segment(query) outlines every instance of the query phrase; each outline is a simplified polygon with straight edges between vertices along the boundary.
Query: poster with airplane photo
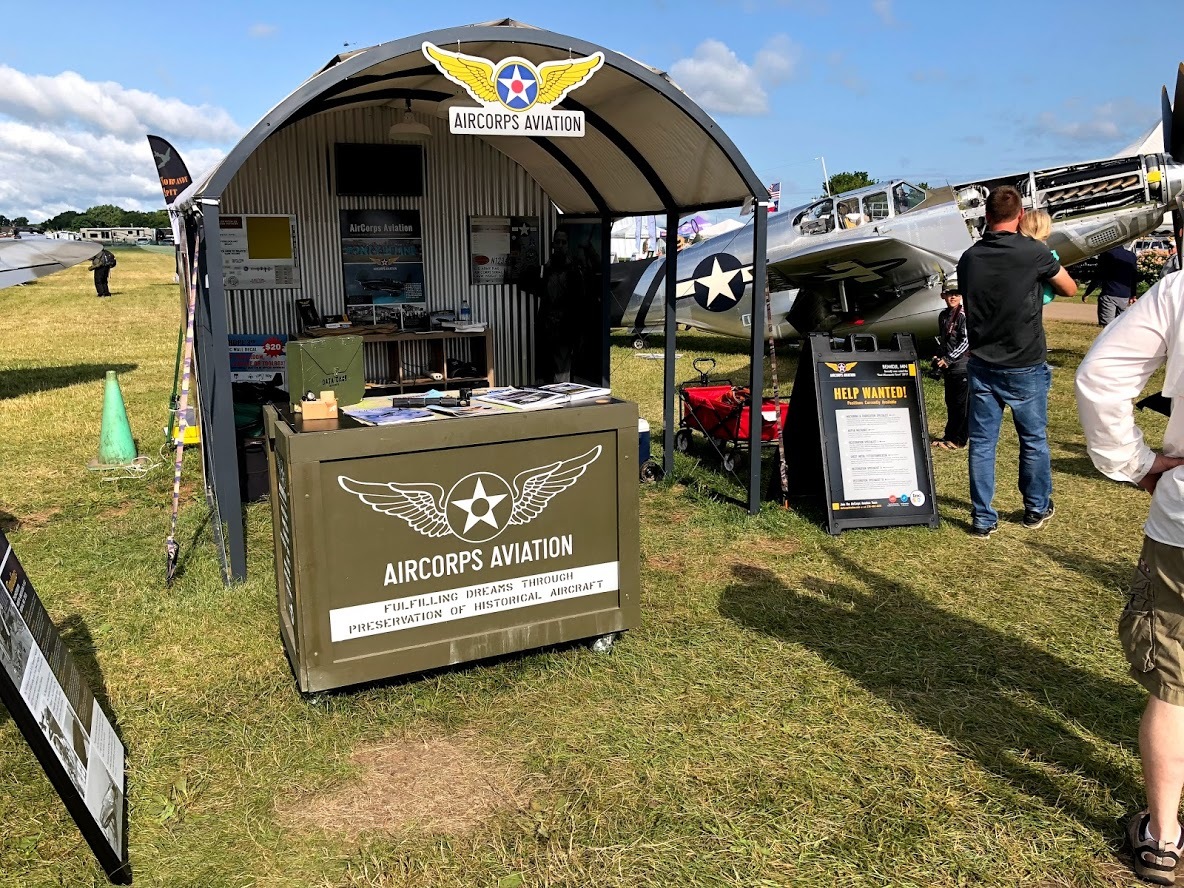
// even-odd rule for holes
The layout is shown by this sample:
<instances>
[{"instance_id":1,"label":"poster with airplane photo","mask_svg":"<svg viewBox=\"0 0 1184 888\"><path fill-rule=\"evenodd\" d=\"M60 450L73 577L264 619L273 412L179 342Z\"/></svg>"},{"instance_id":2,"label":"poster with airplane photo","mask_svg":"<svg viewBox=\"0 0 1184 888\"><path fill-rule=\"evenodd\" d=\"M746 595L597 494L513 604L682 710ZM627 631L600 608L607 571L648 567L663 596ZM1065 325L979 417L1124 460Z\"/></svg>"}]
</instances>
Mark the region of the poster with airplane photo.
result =
<instances>
[{"instance_id":1,"label":"poster with airplane photo","mask_svg":"<svg viewBox=\"0 0 1184 888\"><path fill-rule=\"evenodd\" d=\"M125 749L112 723L48 615L11 545L0 531L0 698L111 881L124 885L132 880L127 860L125 780Z\"/></svg>"},{"instance_id":2,"label":"poster with airplane photo","mask_svg":"<svg viewBox=\"0 0 1184 888\"><path fill-rule=\"evenodd\" d=\"M539 218L516 216L470 216L469 221L470 282L475 285L518 284L525 267L537 268L541 263Z\"/></svg>"},{"instance_id":3,"label":"poster with airplane photo","mask_svg":"<svg viewBox=\"0 0 1184 888\"><path fill-rule=\"evenodd\" d=\"M341 210L340 227L343 275L347 312L354 322L380 323L399 320L399 307L412 307L423 310L426 300L424 283L422 231L419 210Z\"/></svg>"}]
</instances>

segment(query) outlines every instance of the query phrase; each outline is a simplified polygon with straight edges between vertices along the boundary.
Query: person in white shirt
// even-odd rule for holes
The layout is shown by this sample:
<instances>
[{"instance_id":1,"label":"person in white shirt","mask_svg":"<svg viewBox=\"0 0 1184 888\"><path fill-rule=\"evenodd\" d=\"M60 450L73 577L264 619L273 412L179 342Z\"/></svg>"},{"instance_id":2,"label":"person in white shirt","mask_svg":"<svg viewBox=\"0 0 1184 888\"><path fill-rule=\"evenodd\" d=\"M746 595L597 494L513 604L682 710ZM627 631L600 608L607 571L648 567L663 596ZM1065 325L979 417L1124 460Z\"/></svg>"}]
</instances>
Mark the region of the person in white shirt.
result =
<instances>
[{"instance_id":1,"label":"person in white shirt","mask_svg":"<svg viewBox=\"0 0 1184 888\"><path fill-rule=\"evenodd\" d=\"M1140 752L1149 807L1129 820L1127 834L1138 876L1162 884L1173 885L1184 845L1178 815L1184 780L1184 468L1184 416L1184 275L1176 274L1163 279L1101 333L1079 367L1076 383L1077 402L1089 454L1099 471L1115 480L1133 483L1152 494L1142 550L1127 604L1120 619L1119 632L1132 675L1150 694L1140 725ZM1161 454L1149 448L1134 421L1133 404L1153 373L1166 363L1163 393L1173 404Z\"/></svg>"}]
</instances>

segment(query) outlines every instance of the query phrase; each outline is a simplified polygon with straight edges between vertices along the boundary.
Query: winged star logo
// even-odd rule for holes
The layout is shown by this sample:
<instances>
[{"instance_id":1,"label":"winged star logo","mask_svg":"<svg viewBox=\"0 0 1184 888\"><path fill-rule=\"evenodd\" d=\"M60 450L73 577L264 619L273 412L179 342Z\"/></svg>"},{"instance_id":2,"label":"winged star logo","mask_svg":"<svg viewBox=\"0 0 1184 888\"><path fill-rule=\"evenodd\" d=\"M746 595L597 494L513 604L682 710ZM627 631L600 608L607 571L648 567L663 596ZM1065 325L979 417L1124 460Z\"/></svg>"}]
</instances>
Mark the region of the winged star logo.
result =
<instances>
[{"instance_id":1,"label":"winged star logo","mask_svg":"<svg viewBox=\"0 0 1184 888\"><path fill-rule=\"evenodd\" d=\"M545 62L535 65L522 57L508 57L496 63L488 59L450 51L424 41L422 48L424 54L448 80L464 88L475 101L487 107L497 105L513 111L524 111L537 106L550 109L573 90L584 84L603 65L604 55L598 52L586 57Z\"/></svg>"},{"instance_id":2,"label":"winged star logo","mask_svg":"<svg viewBox=\"0 0 1184 888\"><path fill-rule=\"evenodd\" d=\"M434 539L451 534L467 542L480 543L497 538L508 526L528 524L540 515L555 497L573 486L602 453L602 446L598 446L579 456L524 470L508 482L496 473L482 471L471 473L458 480L446 494L443 487L434 483L380 482L363 482L341 475L337 480L342 489L353 494L374 511L401 519L417 532Z\"/></svg>"}]
</instances>

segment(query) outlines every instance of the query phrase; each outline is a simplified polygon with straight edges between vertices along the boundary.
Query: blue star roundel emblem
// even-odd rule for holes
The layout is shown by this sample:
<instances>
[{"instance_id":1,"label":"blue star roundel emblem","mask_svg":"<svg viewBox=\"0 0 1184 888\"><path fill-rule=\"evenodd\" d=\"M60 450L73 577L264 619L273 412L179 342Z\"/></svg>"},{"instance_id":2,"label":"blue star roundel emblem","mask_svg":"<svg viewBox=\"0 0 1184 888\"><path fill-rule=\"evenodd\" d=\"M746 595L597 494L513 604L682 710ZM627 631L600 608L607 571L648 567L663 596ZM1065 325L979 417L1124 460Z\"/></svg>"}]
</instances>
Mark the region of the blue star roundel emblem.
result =
<instances>
[{"instance_id":1,"label":"blue star roundel emblem","mask_svg":"<svg viewBox=\"0 0 1184 888\"><path fill-rule=\"evenodd\" d=\"M704 259L696 266L693 279L694 299L701 307L714 312L726 311L734 307L741 299L744 294L746 282L752 276L744 274L744 265L738 258L728 253L721 252L710 255Z\"/></svg>"},{"instance_id":2,"label":"blue star roundel emblem","mask_svg":"<svg viewBox=\"0 0 1184 888\"><path fill-rule=\"evenodd\" d=\"M494 81L499 99L503 105L512 110L521 111L530 108L538 98L538 77L533 69L519 61L505 63L494 75Z\"/></svg>"}]
</instances>

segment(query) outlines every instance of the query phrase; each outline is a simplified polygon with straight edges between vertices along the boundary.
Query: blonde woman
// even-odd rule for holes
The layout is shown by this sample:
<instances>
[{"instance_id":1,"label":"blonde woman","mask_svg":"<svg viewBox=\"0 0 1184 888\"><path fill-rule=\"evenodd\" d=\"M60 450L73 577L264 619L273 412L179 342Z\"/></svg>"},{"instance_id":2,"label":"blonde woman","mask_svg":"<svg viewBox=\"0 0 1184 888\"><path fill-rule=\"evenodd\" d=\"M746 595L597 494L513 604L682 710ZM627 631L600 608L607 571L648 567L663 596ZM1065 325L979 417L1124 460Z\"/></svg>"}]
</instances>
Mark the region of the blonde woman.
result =
<instances>
[{"instance_id":1,"label":"blonde woman","mask_svg":"<svg viewBox=\"0 0 1184 888\"><path fill-rule=\"evenodd\" d=\"M1049 212L1042 210L1032 210L1023 214L1017 232L1046 244L1051 234L1051 218ZM1054 295L1050 283L1044 282L1042 288L1042 301L1045 306L1053 301ZM1051 250L1053 256L1059 263L1059 256L1056 251Z\"/></svg>"}]
</instances>

